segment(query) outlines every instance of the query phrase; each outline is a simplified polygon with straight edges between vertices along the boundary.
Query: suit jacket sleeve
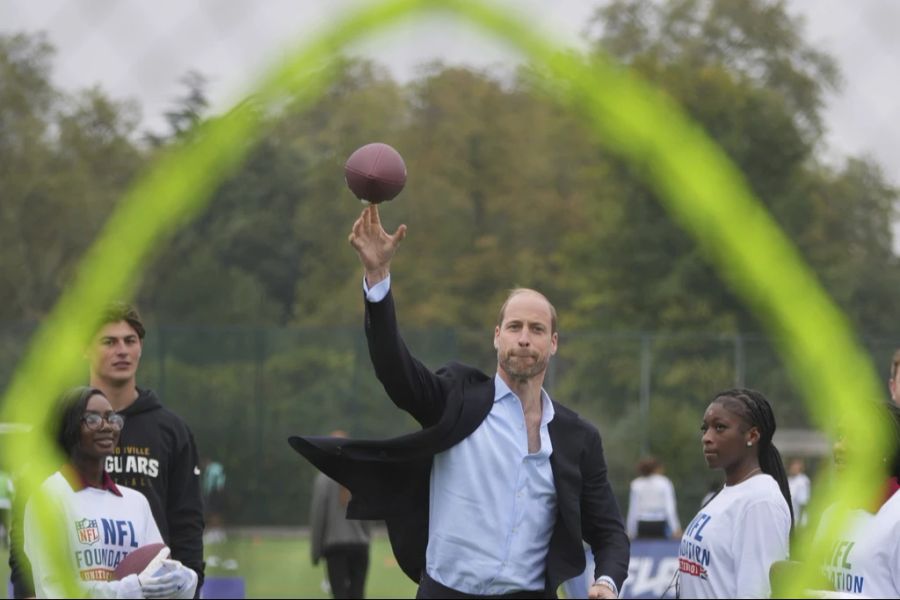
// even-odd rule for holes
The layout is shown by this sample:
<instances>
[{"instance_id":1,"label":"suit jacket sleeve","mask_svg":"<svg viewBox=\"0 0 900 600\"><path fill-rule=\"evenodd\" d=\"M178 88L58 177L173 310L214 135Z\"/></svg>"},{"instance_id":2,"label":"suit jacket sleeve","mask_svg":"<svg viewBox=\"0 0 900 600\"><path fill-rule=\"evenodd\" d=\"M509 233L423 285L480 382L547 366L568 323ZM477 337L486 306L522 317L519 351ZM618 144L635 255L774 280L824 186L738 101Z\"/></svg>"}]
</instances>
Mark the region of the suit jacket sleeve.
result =
<instances>
[{"instance_id":1,"label":"suit jacket sleeve","mask_svg":"<svg viewBox=\"0 0 900 600\"><path fill-rule=\"evenodd\" d=\"M424 427L436 424L442 415L446 402L446 394L443 379L431 371L411 355L399 333L396 317L392 292L388 292L387 296L379 302L375 303L366 300L365 328L370 356L376 375L394 404L409 413Z\"/></svg>"},{"instance_id":2,"label":"suit jacket sleeve","mask_svg":"<svg viewBox=\"0 0 900 600\"><path fill-rule=\"evenodd\" d=\"M617 502L607 476L607 470L600 437L596 430L591 429L586 445L586 451L582 456L582 469L583 484L581 500L582 526L582 534L584 539L591 547L595 560L595 578L606 575L612 578L620 590L627 576L630 554L630 543L625 531Z\"/></svg>"},{"instance_id":3,"label":"suit jacket sleeve","mask_svg":"<svg viewBox=\"0 0 900 600\"><path fill-rule=\"evenodd\" d=\"M324 545L324 541L326 521L328 517L327 513L328 509L327 502L327 488L328 480L326 476L320 473L316 477L314 482L309 521L310 527L310 548L312 564L317 565L322 556Z\"/></svg>"}]
</instances>

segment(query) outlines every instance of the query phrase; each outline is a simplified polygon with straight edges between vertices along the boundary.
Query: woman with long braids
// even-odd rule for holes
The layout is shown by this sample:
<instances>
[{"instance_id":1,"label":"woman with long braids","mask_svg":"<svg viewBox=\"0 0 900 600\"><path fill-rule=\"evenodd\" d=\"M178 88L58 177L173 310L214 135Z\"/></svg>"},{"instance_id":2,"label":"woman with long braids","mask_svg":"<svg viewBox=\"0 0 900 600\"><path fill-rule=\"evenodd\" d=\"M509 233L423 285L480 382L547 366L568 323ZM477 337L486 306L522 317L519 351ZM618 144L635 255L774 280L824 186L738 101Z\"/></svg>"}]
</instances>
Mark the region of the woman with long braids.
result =
<instances>
[{"instance_id":1,"label":"woman with long braids","mask_svg":"<svg viewBox=\"0 0 900 600\"><path fill-rule=\"evenodd\" d=\"M740 598L765 597L770 594L769 571L772 563L788 558L789 536L793 521L787 477L779 452L771 441L777 425L770 404L760 392L747 389L733 389L719 393L706 410L701 427L703 454L709 468L723 469L726 484L700 511L685 530L679 552L678 597L683 598Z\"/></svg>"}]
</instances>

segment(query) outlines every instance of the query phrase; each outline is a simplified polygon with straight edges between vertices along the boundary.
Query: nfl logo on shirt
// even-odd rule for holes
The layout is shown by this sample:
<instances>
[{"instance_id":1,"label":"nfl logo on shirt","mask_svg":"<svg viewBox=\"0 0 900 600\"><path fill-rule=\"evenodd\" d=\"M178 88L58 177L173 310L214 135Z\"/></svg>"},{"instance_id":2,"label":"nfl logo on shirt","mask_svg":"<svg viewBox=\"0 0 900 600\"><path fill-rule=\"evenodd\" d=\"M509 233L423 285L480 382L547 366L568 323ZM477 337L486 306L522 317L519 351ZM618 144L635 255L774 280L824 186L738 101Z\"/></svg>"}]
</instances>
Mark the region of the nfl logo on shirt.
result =
<instances>
[{"instance_id":1,"label":"nfl logo on shirt","mask_svg":"<svg viewBox=\"0 0 900 600\"><path fill-rule=\"evenodd\" d=\"M98 541L100 537L98 524L96 520L91 520L86 518L75 522L76 531L79 542L90 545Z\"/></svg>"}]
</instances>

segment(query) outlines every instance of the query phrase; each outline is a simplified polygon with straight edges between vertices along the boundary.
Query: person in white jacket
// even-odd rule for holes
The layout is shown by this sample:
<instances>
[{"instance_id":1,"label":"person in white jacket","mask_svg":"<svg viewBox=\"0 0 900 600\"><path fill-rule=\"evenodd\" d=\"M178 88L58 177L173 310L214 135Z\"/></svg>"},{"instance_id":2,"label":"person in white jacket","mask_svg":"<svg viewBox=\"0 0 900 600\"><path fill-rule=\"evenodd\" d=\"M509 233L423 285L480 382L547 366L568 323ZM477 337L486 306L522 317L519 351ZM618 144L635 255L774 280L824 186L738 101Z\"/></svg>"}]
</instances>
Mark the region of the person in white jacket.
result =
<instances>
[{"instance_id":1,"label":"person in white jacket","mask_svg":"<svg viewBox=\"0 0 900 600\"><path fill-rule=\"evenodd\" d=\"M41 598L57 598L66 596L65 579L74 575L85 596L96 598L193 598L197 582L197 574L177 561L166 559L168 548L164 548L143 572L126 576L120 580L112 580L116 566L132 551L147 544L163 542L146 498L141 493L124 486L117 486L105 469L105 459L113 454L124 421L99 389L81 386L68 391L60 401L61 412L57 440L68 461L59 470L49 477L26 504L24 522L24 550L32 565L36 597ZM39 513L36 504L45 499L60 515L65 530L48 532L52 539L43 541L38 534ZM59 573L47 552L50 544L63 544L71 568Z\"/></svg>"},{"instance_id":2,"label":"person in white jacket","mask_svg":"<svg viewBox=\"0 0 900 600\"><path fill-rule=\"evenodd\" d=\"M655 457L646 457L638 462L637 468L640 476L631 482L628 509L626 520L626 531L631 539L642 538L681 538L681 529L677 513L674 487L670 479L663 474L662 464Z\"/></svg>"}]
</instances>

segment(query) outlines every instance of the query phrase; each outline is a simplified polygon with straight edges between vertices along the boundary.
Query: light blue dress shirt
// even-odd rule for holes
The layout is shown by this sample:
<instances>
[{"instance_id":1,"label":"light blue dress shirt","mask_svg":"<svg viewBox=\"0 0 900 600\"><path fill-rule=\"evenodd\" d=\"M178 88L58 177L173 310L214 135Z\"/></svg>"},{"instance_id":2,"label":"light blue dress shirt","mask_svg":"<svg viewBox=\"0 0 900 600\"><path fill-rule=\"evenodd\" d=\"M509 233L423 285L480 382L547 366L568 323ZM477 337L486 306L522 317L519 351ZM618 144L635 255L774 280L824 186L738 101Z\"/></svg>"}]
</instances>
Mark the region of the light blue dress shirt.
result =
<instances>
[{"instance_id":1,"label":"light blue dress shirt","mask_svg":"<svg viewBox=\"0 0 900 600\"><path fill-rule=\"evenodd\" d=\"M525 419L521 401L497 374L495 378L495 395L493 407L487 417L471 435L452 448L435 456L431 475L429 537L426 558L426 572L435 581L461 592L480 595L498 595L519 590L544 590L546 559L556 514L556 493L550 461L552 447L547 426L554 416L553 406L548 395L542 390L541 449L529 455Z\"/></svg>"},{"instance_id":2,"label":"light blue dress shirt","mask_svg":"<svg viewBox=\"0 0 900 600\"><path fill-rule=\"evenodd\" d=\"M430 480L430 513L426 568L428 575L438 583L464 593L480 595L498 595L514 591L544 589L547 553L556 518L556 492L550 460L552 448L547 425L554 417L553 404L545 390L541 391L542 413L540 428L541 449L530 455L524 413L521 402L498 374L494 378L495 390L494 404L487 417L472 434L455 446L435 456ZM369 289L364 282L364 289L370 302L378 302L386 296L391 282L387 278Z\"/></svg>"}]
</instances>

